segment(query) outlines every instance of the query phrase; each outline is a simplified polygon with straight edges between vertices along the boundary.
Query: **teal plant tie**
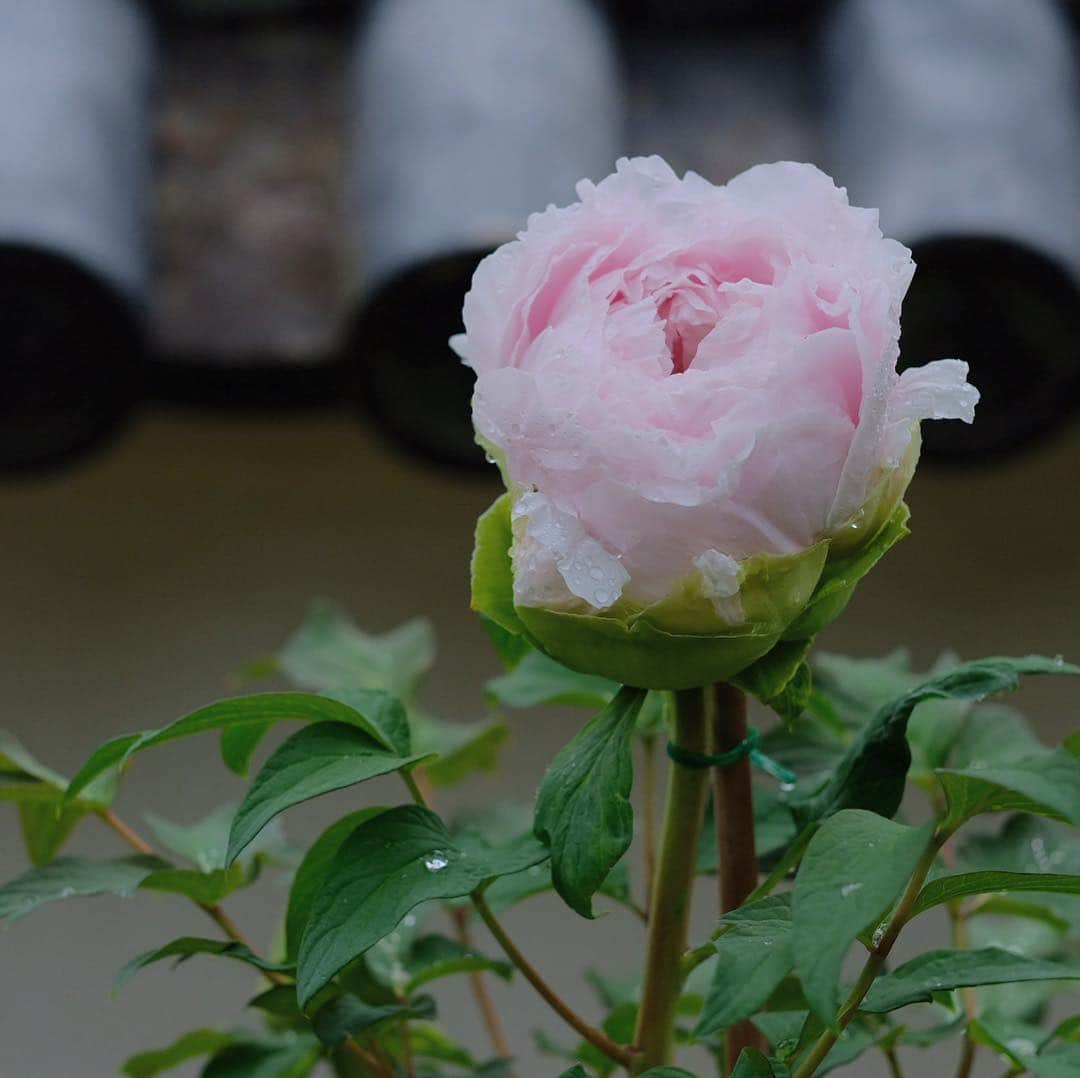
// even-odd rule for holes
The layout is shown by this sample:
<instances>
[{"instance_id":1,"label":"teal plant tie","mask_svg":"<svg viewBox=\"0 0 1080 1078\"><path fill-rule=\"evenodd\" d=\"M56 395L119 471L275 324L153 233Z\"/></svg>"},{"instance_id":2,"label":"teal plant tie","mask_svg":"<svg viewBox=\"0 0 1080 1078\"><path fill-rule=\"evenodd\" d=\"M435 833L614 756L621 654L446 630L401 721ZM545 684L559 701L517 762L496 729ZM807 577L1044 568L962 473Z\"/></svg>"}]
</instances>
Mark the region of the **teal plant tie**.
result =
<instances>
[{"instance_id":1,"label":"teal plant tie","mask_svg":"<svg viewBox=\"0 0 1080 1078\"><path fill-rule=\"evenodd\" d=\"M767 755L759 749L760 733L751 726L747 737L727 751L717 754L707 754L684 748L669 741L666 748L668 756L676 763L692 769L727 768L747 756L755 767L773 777L786 786L793 786L797 778L795 773Z\"/></svg>"}]
</instances>

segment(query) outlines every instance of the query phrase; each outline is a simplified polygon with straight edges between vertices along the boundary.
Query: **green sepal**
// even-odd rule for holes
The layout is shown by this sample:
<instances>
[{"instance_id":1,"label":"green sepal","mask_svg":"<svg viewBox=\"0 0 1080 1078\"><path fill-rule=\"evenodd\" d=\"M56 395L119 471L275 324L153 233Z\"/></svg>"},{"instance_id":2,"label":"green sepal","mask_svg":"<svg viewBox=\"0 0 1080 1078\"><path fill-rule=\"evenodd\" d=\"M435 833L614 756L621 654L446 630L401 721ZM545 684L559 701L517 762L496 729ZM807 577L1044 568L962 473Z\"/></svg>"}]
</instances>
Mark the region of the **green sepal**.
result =
<instances>
[{"instance_id":1,"label":"green sepal","mask_svg":"<svg viewBox=\"0 0 1080 1078\"><path fill-rule=\"evenodd\" d=\"M835 539L826 539L803 551L786 556L758 555L743 563L739 599L743 609L743 623L735 628L723 620L702 590L696 573L690 575L664 599L643 607L625 599L604 614L514 605L513 585L511 494L503 494L478 520L472 566L472 607L504 632L523 637L542 652L571 669L635 687L674 690L745 677L747 690L790 720L802 710L810 693L809 672L802 661L815 633L843 611L858 581L906 533L908 510L901 502L868 539L869 524L855 524ZM779 641L790 645L771 657Z\"/></svg>"}]
</instances>

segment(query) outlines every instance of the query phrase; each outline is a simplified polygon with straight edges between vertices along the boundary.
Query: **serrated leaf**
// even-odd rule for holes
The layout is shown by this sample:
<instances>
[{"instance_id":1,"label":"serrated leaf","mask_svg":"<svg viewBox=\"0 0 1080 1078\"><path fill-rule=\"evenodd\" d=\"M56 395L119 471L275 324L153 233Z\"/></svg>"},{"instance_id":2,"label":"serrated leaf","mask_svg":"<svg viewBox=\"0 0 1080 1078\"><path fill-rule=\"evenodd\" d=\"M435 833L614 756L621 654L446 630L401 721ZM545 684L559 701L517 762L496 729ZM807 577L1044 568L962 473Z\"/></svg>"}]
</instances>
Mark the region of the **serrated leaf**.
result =
<instances>
[{"instance_id":1,"label":"serrated leaf","mask_svg":"<svg viewBox=\"0 0 1080 1078\"><path fill-rule=\"evenodd\" d=\"M870 812L848 808L830 817L810 841L797 874L792 897L792 943L795 965L811 1008L824 1023L834 1023L838 1005L838 983L844 956L861 931L877 922L901 892L926 848L934 829L931 823L915 829L896 823Z\"/></svg>"},{"instance_id":2,"label":"serrated leaf","mask_svg":"<svg viewBox=\"0 0 1080 1078\"><path fill-rule=\"evenodd\" d=\"M884 1013L912 1003L931 1002L934 994L962 987L1007 983L1016 984L1031 981L1080 980L1080 961L1054 962L1031 958L998 948L984 948L977 950L931 950L906 963L875 981L860 1007L865 1012Z\"/></svg>"},{"instance_id":3,"label":"serrated leaf","mask_svg":"<svg viewBox=\"0 0 1080 1078\"><path fill-rule=\"evenodd\" d=\"M320 1041L328 1047L334 1047L349 1038L362 1038L384 1030L390 1025L413 1018L426 1020L432 1018L435 1012L434 1001L429 997L419 997L407 1004L392 1004L384 1006L371 1006L351 996L340 996L323 1005L314 1016L313 1028Z\"/></svg>"},{"instance_id":4,"label":"serrated leaf","mask_svg":"<svg viewBox=\"0 0 1080 1078\"><path fill-rule=\"evenodd\" d=\"M183 1035L171 1044L161 1049L145 1051L132 1056L122 1065L121 1072L127 1078L151 1078L174 1069L189 1060L213 1053L232 1043L234 1039L233 1034L212 1029L197 1029Z\"/></svg>"},{"instance_id":5,"label":"serrated leaf","mask_svg":"<svg viewBox=\"0 0 1080 1078\"><path fill-rule=\"evenodd\" d=\"M84 858L61 858L30 870L0 887L0 919L14 920L49 902L69 898L111 894L123 897L129 897L152 872L169 866L158 857L137 855L120 859L96 860Z\"/></svg>"},{"instance_id":6,"label":"serrated leaf","mask_svg":"<svg viewBox=\"0 0 1080 1078\"><path fill-rule=\"evenodd\" d=\"M505 980L509 980L514 968L506 961L492 959L482 955L452 939L434 933L417 938L410 948L405 964L408 979L405 985L405 994L410 996L421 987L443 977L460 973L489 972Z\"/></svg>"},{"instance_id":7,"label":"serrated leaf","mask_svg":"<svg viewBox=\"0 0 1080 1078\"><path fill-rule=\"evenodd\" d=\"M416 751L435 756L425 766L425 775L436 786L448 786L457 784L475 772L494 772L498 761L498 753L508 736L509 731L503 723L496 721L483 721L472 723L447 722L417 713L411 718Z\"/></svg>"},{"instance_id":8,"label":"serrated leaf","mask_svg":"<svg viewBox=\"0 0 1080 1078\"><path fill-rule=\"evenodd\" d=\"M105 743L96 750L71 781L66 791L65 800L71 801L94 780L112 768L123 766L135 754L164 743L205 732L232 727L259 725L285 720L344 722L364 728L366 721L355 709L329 697L305 693L290 692L261 694L225 699L197 710L158 730L120 736Z\"/></svg>"},{"instance_id":9,"label":"serrated leaf","mask_svg":"<svg viewBox=\"0 0 1080 1078\"><path fill-rule=\"evenodd\" d=\"M452 838L437 815L416 805L394 808L362 823L339 848L318 894L300 944L298 962L298 995L303 1005L343 967L394 929L408 913L423 902L466 896L494 878L518 872L545 859L547 853L533 840L498 849L475 843L466 848Z\"/></svg>"},{"instance_id":10,"label":"serrated leaf","mask_svg":"<svg viewBox=\"0 0 1080 1078\"><path fill-rule=\"evenodd\" d=\"M936 698L980 700L992 694L1016 689L1022 675L1051 674L1080 675L1080 668L1058 660L1035 656L1019 658L990 658L962 664L921 683L881 709L859 733L830 780L821 792L797 804L797 813L804 824L830 815L845 808L865 808L890 818L900 805L911 760L911 752L906 737L907 724L915 707L923 701Z\"/></svg>"},{"instance_id":11,"label":"serrated leaf","mask_svg":"<svg viewBox=\"0 0 1080 1078\"><path fill-rule=\"evenodd\" d=\"M912 911L914 915L940 904L959 898L975 895L1012 892L1058 893L1080 895L1080 875L1070 875L1046 873L1025 873L994 871L979 871L939 877L926 884L917 899Z\"/></svg>"},{"instance_id":12,"label":"serrated leaf","mask_svg":"<svg viewBox=\"0 0 1080 1078\"><path fill-rule=\"evenodd\" d=\"M540 652L531 648L512 670L487 682L485 687L487 695L495 702L511 708L525 708L548 704L574 705L592 708L604 708L620 688L618 684L605 678L573 671Z\"/></svg>"},{"instance_id":13,"label":"serrated leaf","mask_svg":"<svg viewBox=\"0 0 1080 1078\"><path fill-rule=\"evenodd\" d=\"M727 931L714 942L718 957L712 981L693 1035L696 1039L713 1035L749 1017L766 1001L792 968L794 961L791 943L791 919L790 894L766 898L724 915L720 924L729 926Z\"/></svg>"},{"instance_id":14,"label":"serrated leaf","mask_svg":"<svg viewBox=\"0 0 1080 1078\"><path fill-rule=\"evenodd\" d=\"M382 690L402 699L410 699L421 677L432 667L435 655L434 635L429 621L422 618L413 619L385 633L373 634L361 630L341 608L327 601L321 601L313 605L303 625L285 644L278 657L282 671L298 685L320 691L345 688Z\"/></svg>"},{"instance_id":15,"label":"serrated leaf","mask_svg":"<svg viewBox=\"0 0 1080 1078\"><path fill-rule=\"evenodd\" d=\"M401 757L391 752L355 726L339 723L318 723L301 729L284 741L267 760L254 779L232 822L225 863L230 865L270 820L289 808L327 793L349 787L379 776L411 767L424 758L421 754Z\"/></svg>"},{"instance_id":16,"label":"serrated leaf","mask_svg":"<svg viewBox=\"0 0 1080 1078\"><path fill-rule=\"evenodd\" d=\"M295 960L303 931L309 918L312 905L339 847L360 824L387 810L383 807L371 807L352 813L337 821L325 830L308 849L296 871L290 890L285 920L286 955L289 960Z\"/></svg>"},{"instance_id":17,"label":"serrated leaf","mask_svg":"<svg viewBox=\"0 0 1080 1078\"><path fill-rule=\"evenodd\" d=\"M633 810L629 799L633 780L633 728L645 696L644 690L624 687L604 710L590 722L557 755L544 776L537 798L534 829L537 836L551 851L554 888L571 908L584 917L592 918L592 898L629 846L633 836Z\"/></svg>"},{"instance_id":18,"label":"serrated leaf","mask_svg":"<svg viewBox=\"0 0 1080 1078\"><path fill-rule=\"evenodd\" d=\"M1064 750L1058 748L1009 763L979 768L937 769L936 774L948 800L949 810L945 822L947 828L956 829L973 816L988 812L1023 812L1050 817L1080 826L1080 761Z\"/></svg>"},{"instance_id":19,"label":"serrated leaf","mask_svg":"<svg viewBox=\"0 0 1080 1078\"><path fill-rule=\"evenodd\" d=\"M117 973L113 986L113 995L117 994L137 972L150 965L168 958L176 958L180 963L196 955L205 955L221 957L239 961L262 971L282 971L291 968L284 964L269 962L254 954L246 945L230 940L219 940L196 937L181 937L159 948L142 953L129 961Z\"/></svg>"}]
</instances>

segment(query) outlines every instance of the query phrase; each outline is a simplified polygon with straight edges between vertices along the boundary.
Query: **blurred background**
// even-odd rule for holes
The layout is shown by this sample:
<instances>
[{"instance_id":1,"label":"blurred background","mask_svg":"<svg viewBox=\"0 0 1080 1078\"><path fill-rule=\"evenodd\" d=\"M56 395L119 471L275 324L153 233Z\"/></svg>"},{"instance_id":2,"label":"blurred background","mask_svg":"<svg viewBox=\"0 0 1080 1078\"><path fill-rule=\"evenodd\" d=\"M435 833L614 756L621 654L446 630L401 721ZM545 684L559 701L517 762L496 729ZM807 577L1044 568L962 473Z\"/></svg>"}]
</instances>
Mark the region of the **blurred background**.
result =
<instances>
[{"instance_id":1,"label":"blurred background","mask_svg":"<svg viewBox=\"0 0 1080 1078\"><path fill-rule=\"evenodd\" d=\"M0 0L0 507L7 615L0 619L1 722L51 765L71 773L105 737L163 723L227 691L227 675L280 645L315 595L337 598L364 627L382 631L418 613L432 617L441 649L424 701L445 718L471 720L485 712L480 684L498 665L468 605L466 573L473 521L499 488L470 441L469 377L447 348L474 263L547 203L572 201L574 180L605 175L623 153L658 153L719 183L756 162L788 158L821 164L858 204L880 206L883 231L913 246L919 270L904 312L903 365L954 354L968 360L983 397L976 425L934 424L911 496L914 533L862 587L850 613L820 639L823 648L877 656L905 642L922 665L950 646L966 657L1023 650L1078 657L1080 431L1075 421L1080 385L1080 120L1074 7L1050 0L391 0L359 4L311 0ZM147 896L51 906L0 935L0 1077L110 1076L124 1057L198 1025L241 1025L246 971L206 964L148 971L118 1002L107 997L113 971L135 953L205 925L180 899ZM612 972L631 971L641 958L638 928L616 913L589 927L546 897L507 918L521 943L590 1015L596 1004L572 983L584 950ZM187 823L241 792L208 737L138 760L119 807L136 822L146 808ZM524 796L580 720L568 711L515 713L502 773L453 790L448 808ZM530 1028L562 1032L523 986L505 991L506 1020L530 1078L560 1069L530 1051ZM1066 683L1034 683L1018 698L1048 740L1076 727L1075 694ZM284 890L267 883L228 902L256 940L269 940ZM293 811L288 828L302 842L350 803L348 796ZM0 816L0 879L26 867L14 812ZM443 1012L477 1049L483 1044L471 1007L444 993ZM91 822L73 840L74 853L121 853ZM870 1058L851 1074L885 1074Z\"/></svg>"}]
</instances>

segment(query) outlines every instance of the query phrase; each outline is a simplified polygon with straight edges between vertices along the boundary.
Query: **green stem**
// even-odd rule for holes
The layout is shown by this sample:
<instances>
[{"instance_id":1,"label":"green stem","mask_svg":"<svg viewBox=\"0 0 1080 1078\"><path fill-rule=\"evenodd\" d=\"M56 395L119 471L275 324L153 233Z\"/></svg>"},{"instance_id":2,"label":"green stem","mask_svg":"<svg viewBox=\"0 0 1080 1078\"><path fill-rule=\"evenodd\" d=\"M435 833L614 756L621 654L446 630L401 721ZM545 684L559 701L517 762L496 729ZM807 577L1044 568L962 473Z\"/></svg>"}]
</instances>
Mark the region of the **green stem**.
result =
<instances>
[{"instance_id":1,"label":"green stem","mask_svg":"<svg viewBox=\"0 0 1080 1078\"><path fill-rule=\"evenodd\" d=\"M769 896L800 861L811 839L818 829L819 824L815 822L806 826L796 837L774 869L747 899L748 904ZM687 951L682 960L682 968L684 977L716 953L713 943L728 931L729 925L721 924L715 929L707 943Z\"/></svg>"},{"instance_id":2,"label":"green stem","mask_svg":"<svg viewBox=\"0 0 1080 1078\"><path fill-rule=\"evenodd\" d=\"M610 1059L628 1069L632 1063L633 1053L627 1048L617 1044L605 1035L603 1031L592 1026L579 1016L551 987L513 942L485 900L481 891L475 891L470 896L473 906L493 936L512 963L552 1009L582 1037ZM400 774L415 803L425 808L429 807L427 798L409 771L401 771Z\"/></svg>"},{"instance_id":3,"label":"green stem","mask_svg":"<svg viewBox=\"0 0 1080 1078\"><path fill-rule=\"evenodd\" d=\"M919 861L890 918L883 935L871 951L855 984L837 1016L835 1028L827 1029L821 1034L810 1053L794 1073L793 1078L811 1078L838 1039L839 1035L853 1019L862 1001L879 975L898 936L908 919L925 881L935 862L938 850L947 836L936 832Z\"/></svg>"},{"instance_id":4,"label":"green stem","mask_svg":"<svg viewBox=\"0 0 1080 1078\"><path fill-rule=\"evenodd\" d=\"M684 767L671 762L666 805L650 911L643 990L634 1042L640 1053L635 1060L634 1074L669 1062L673 1054L675 1010L683 981L681 958L687 944L688 924L696 865L698 840L703 818L708 779L707 771ZM680 747L699 752L706 751L708 690L685 690L675 693L674 740Z\"/></svg>"}]
</instances>

